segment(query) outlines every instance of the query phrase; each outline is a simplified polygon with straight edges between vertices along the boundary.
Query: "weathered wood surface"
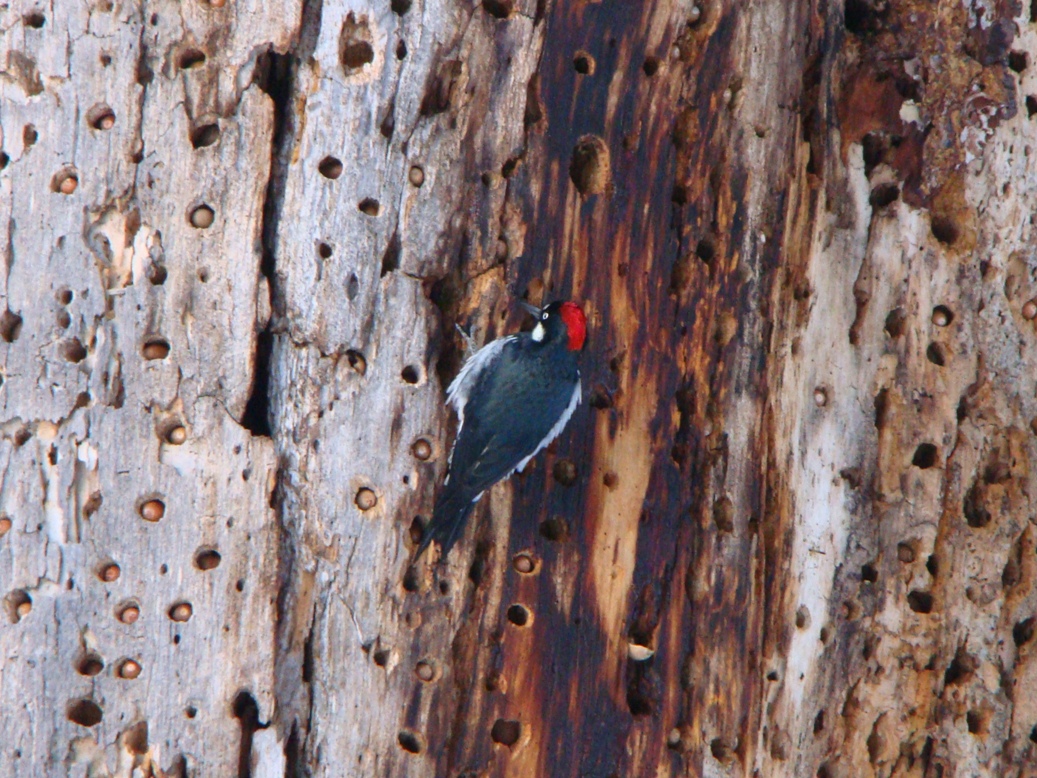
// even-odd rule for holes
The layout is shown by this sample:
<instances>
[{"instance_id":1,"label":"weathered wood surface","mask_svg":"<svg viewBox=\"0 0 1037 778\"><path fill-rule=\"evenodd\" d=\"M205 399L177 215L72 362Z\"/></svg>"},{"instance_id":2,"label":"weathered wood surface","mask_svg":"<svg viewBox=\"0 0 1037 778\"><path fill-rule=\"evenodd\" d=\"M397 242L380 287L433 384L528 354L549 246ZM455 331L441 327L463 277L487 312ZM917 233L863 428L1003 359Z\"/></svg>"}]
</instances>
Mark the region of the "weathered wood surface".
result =
<instances>
[{"instance_id":1,"label":"weathered wood surface","mask_svg":"<svg viewBox=\"0 0 1037 778\"><path fill-rule=\"evenodd\" d=\"M1034 9L1011 2L690 3L357 0L14 3L0 7L0 239L4 251L0 515L0 775L1024 776L1037 774L1035 483L1037 262L1034 251ZM406 576L408 558L443 474L451 426L441 399L464 354L458 323L480 343L521 325L514 297L579 299L592 321L583 367L586 399L563 437L523 475L489 493L467 537L441 567Z\"/></svg>"}]
</instances>

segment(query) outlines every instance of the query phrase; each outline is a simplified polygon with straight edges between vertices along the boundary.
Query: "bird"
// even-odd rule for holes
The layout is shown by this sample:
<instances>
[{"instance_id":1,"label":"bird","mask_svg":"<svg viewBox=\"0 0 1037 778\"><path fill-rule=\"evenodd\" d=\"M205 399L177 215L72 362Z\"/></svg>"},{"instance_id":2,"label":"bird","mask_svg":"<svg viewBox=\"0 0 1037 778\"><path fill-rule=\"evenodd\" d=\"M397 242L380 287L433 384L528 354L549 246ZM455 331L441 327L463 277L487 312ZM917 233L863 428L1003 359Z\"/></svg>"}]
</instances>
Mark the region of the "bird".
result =
<instances>
[{"instance_id":1,"label":"bird","mask_svg":"<svg viewBox=\"0 0 1037 778\"><path fill-rule=\"evenodd\" d=\"M501 337L485 345L470 357L447 389L446 404L455 410L459 424L448 462L448 471L414 559L418 560L434 540L441 546L440 559L445 559L463 531L465 522L484 492L496 483L519 471L562 432L581 401L582 389L577 357L586 340L586 317L580 306L570 301L556 301L540 308L522 301L522 306L538 320L532 330Z\"/></svg>"}]
</instances>

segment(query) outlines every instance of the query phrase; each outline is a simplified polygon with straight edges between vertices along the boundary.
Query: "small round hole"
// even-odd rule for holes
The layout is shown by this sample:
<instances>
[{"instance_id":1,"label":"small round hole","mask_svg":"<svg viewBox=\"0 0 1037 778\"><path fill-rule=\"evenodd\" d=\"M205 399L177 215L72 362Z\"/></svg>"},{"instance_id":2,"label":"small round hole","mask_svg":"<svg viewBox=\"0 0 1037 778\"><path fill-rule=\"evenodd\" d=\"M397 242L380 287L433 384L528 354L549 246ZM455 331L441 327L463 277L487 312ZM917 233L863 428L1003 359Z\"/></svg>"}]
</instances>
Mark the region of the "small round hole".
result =
<instances>
[{"instance_id":1,"label":"small round hole","mask_svg":"<svg viewBox=\"0 0 1037 778\"><path fill-rule=\"evenodd\" d=\"M507 618L509 622L518 627L525 627L529 625L532 619L532 613L526 606L519 604L512 604L507 611Z\"/></svg>"},{"instance_id":2,"label":"small round hole","mask_svg":"<svg viewBox=\"0 0 1037 778\"><path fill-rule=\"evenodd\" d=\"M952 323L954 316L953 312L948 307L941 305L939 305L933 308L931 320L933 324L940 327L945 327Z\"/></svg>"},{"instance_id":3,"label":"small round hole","mask_svg":"<svg viewBox=\"0 0 1037 778\"><path fill-rule=\"evenodd\" d=\"M170 352L170 345L166 340L159 338L149 340L145 343L142 349L142 354L145 360L161 360L166 358Z\"/></svg>"},{"instance_id":4,"label":"small round hole","mask_svg":"<svg viewBox=\"0 0 1037 778\"><path fill-rule=\"evenodd\" d=\"M118 676L123 679L132 680L136 679L141 674L141 665L133 659L125 659L119 666L117 670Z\"/></svg>"},{"instance_id":5,"label":"small round hole","mask_svg":"<svg viewBox=\"0 0 1037 778\"><path fill-rule=\"evenodd\" d=\"M125 624L133 624L140 618L140 609L137 604L131 602L121 606L117 612L117 617L119 621Z\"/></svg>"},{"instance_id":6,"label":"small round hole","mask_svg":"<svg viewBox=\"0 0 1037 778\"><path fill-rule=\"evenodd\" d=\"M150 499L142 504L140 508L140 514L142 519L149 522L158 522L164 517L165 509L165 505L163 501L158 499Z\"/></svg>"},{"instance_id":7,"label":"small round hole","mask_svg":"<svg viewBox=\"0 0 1037 778\"><path fill-rule=\"evenodd\" d=\"M943 346L934 342L930 343L926 351L926 357L928 361L937 366L942 367L947 363Z\"/></svg>"},{"instance_id":8,"label":"small round hole","mask_svg":"<svg viewBox=\"0 0 1037 778\"><path fill-rule=\"evenodd\" d=\"M333 248L329 244L321 241L318 245L318 252L319 256L323 259L329 259L333 254Z\"/></svg>"},{"instance_id":9,"label":"small round hole","mask_svg":"<svg viewBox=\"0 0 1037 778\"><path fill-rule=\"evenodd\" d=\"M167 442L172 445L181 445L186 442L187 436L187 431L183 426L177 425L169 429L165 437Z\"/></svg>"},{"instance_id":10,"label":"small round hole","mask_svg":"<svg viewBox=\"0 0 1037 778\"><path fill-rule=\"evenodd\" d=\"M112 562L102 566L98 572L98 577L102 582L111 583L116 581L120 578L121 572L120 566L116 563Z\"/></svg>"},{"instance_id":11,"label":"small round hole","mask_svg":"<svg viewBox=\"0 0 1037 778\"><path fill-rule=\"evenodd\" d=\"M644 74L648 77L653 77L659 72L661 62L659 58L652 56L648 56L645 60L642 67Z\"/></svg>"},{"instance_id":12,"label":"small round hole","mask_svg":"<svg viewBox=\"0 0 1037 778\"><path fill-rule=\"evenodd\" d=\"M410 730L401 730L398 735L398 743L403 750L412 754L419 754L423 752L424 748L423 740L420 735Z\"/></svg>"},{"instance_id":13,"label":"small round hole","mask_svg":"<svg viewBox=\"0 0 1037 778\"><path fill-rule=\"evenodd\" d=\"M219 552L214 549L208 548L198 550L195 557L195 565L199 570L206 571L212 570L218 567L221 561L221 556Z\"/></svg>"},{"instance_id":14,"label":"small round hole","mask_svg":"<svg viewBox=\"0 0 1037 778\"><path fill-rule=\"evenodd\" d=\"M412 166L409 171L408 178L410 184L416 187L421 187L425 180L425 175L423 169L418 166Z\"/></svg>"},{"instance_id":15,"label":"small round hole","mask_svg":"<svg viewBox=\"0 0 1037 778\"><path fill-rule=\"evenodd\" d=\"M358 203L358 210L364 214L371 217L377 217L380 213L380 205L377 199L371 198L365 198Z\"/></svg>"},{"instance_id":16,"label":"small round hole","mask_svg":"<svg viewBox=\"0 0 1037 778\"><path fill-rule=\"evenodd\" d=\"M76 664L76 671L81 675L91 677L96 676L102 672L104 668L104 663L102 657L98 654L94 652L87 652L79 658Z\"/></svg>"},{"instance_id":17,"label":"small round hole","mask_svg":"<svg viewBox=\"0 0 1037 778\"><path fill-rule=\"evenodd\" d=\"M198 713L197 707L190 705L185 708L184 712L186 717L190 719L194 719Z\"/></svg>"},{"instance_id":18,"label":"small round hole","mask_svg":"<svg viewBox=\"0 0 1037 778\"><path fill-rule=\"evenodd\" d=\"M539 571L539 560L528 552L522 552L513 556L513 568L519 573L525 575L530 575Z\"/></svg>"},{"instance_id":19,"label":"small round hole","mask_svg":"<svg viewBox=\"0 0 1037 778\"><path fill-rule=\"evenodd\" d=\"M204 204L193 209L190 214L189 220L191 225L198 229L207 229L214 223L214 212L212 208Z\"/></svg>"},{"instance_id":20,"label":"small round hole","mask_svg":"<svg viewBox=\"0 0 1037 778\"><path fill-rule=\"evenodd\" d=\"M26 13L22 18L25 26L34 29L41 29L44 25L46 21L45 17L41 11L34 10Z\"/></svg>"},{"instance_id":21,"label":"small round hole","mask_svg":"<svg viewBox=\"0 0 1037 778\"><path fill-rule=\"evenodd\" d=\"M425 683L429 683L436 680L437 674L435 665L429 660L421 660L415 667L415 673L418 678Z\"/></svg>"},{"instance_id":22,"label":"small round hole","mask_svg":"<svg viewBox=\"0 0 1037 778\"><path fill-rule=\"evenodd\" d=\"M77 190L79 182L77 171L73 168L68 167L63 169L56 174L52 180L51 190L65 195L71 195Z\"/></svg>"},{"instance_id":23,"label":"small round hole","mask_svg":"<svg viewBox=\"0 0 1037 778\"><path fill-rule=\"evenodd\" d=\"M190 138L193 148L197 149L212 146L219 140L221 131L218 124L214 123L210 123L196 127L190 132Z\"/></svg>"},{"instance_id":24,"label":"small round hole","mask_svg":"<svg viewBox=\"0 0 1037 778\"><path fill-rule=\"evenodd\" d=\"M114 127L116 118L113 110L108 106L104 104L100 104L91 108L87 113L87 122L94 130L105 131L112 129Z\"/></svg>"},{"instance_id":25,"label":"small round hole","mask_svg":"<svg viewBox=\"0 0 1037 778\"><path fill-rule=\"evenodd\" d=\"M431 443L426 438L420 438L413 443L411 448L413 456L420 461L427 461L431 458L433 451Z\"/></svg>"},{"instance_id":26,"label":"small round hole","mask_svg":"<svg viewBox=\"0 0 1037 778\"><path fill-rule=\"evenodd\" d=\"M571 460L565 459L556 461L553 467L553 476L557 482L563 486L572 486L575 482L577 478L577 472L575 464Z\"/></svg>"},{"instance_id":27,"label":"small round hole","mask_svg":"<svg viewBox=\"0 0 1037 778\"><path fill-rule=\"evenodd\" d=\"M354 350L348 350L346 353L346 357L349 364L353 370L361 375L366 375L366 360L364 356L361 352Z\"/></svg>"},{"instance_id":28,"label":"small round hole","mask_svg":"<svg viewBox=\"0 0 1037 778\"><path fill-rule=\"evenodd\" d=\"M593 57L587 52L581 50L576 52L573 58L573 66L575 71L582 75L593 75L596 68L596 63Z\"/></svg>"},{"instance_id":29,"label":"small round hole","mask_svg":"<svg viewBox=\"0 0 1037 778\"><path fill-rule=\"evenodd\" d=\"M950 217L934 215L932 216L930 225L933 236L941 243L950 246L954 245L960 237L960 232L956 223Z\"/></svg>"},{"instance_id":30,"label":"small round hole","mask_svg":"<svg viewBox=\"0 0 1037 778\"><path fill-rule=\"evenodd\" d=\"M920 469L928 469L932 467L936 464L937 456L937 451L936 446L930 443L923 443L918 446L912 460L912 465Z\"/></svg>"},{"instance_id":31,"label":"small round hole","mask_svg":"<svg viewBox=\"0 0 1037 778\"><path fill-rule=\"evenodd\" d=\"M206 60L206 54L197 48L186 48L179 55L177 61L179 69L184 70L192 69L202 66Z\"/></svg>"},{"instance_id":32,"label":"small round hole","mask_svg":"<svg viewBox=\"0 0 1037 778\"><path fill-rule=\"evenodd\" d=\"M72 338L63 342L61 346L61 352L62 356L67 362L75 364L82 362L87 356L87 351L85 347L78 338Z\"/></svg>"},{"instance_id":33,"label":"small round hole","mask_svg":"<svg viewBox=\"0 0 1037 778\"><path fill-rule=\"evenodd\" d=\"M343 173L343 163L338 159L331 156L326 156L318 163L318 170L323 177L334 180L338 178Z\"/></svg>"},{"instance_id":34,"label":"small round hole","mask_svg":"<svg viewBox=\"0 0 1037 778\"><path fill-rule=\"evenodd\" d=\"M569 536L569 529L567 521L561 517L555 517L543 521L539 527L540 535L546 539L553 542L562 542L568 540Z\"/></svg>"},{"instance_id":35,"label":"small round hole","mask_svg":"<svg viewBox=\"0 0 1037 778\"><path fill-rule=\"evenodd\" d=\"M519 740L521 735L521 725L519 721L511 720L497 719L491 729L491 738L493 742L510 748L516 744Z\"/></svg>"},{"instance_id":36,"label":"small round hole","mask_svg":"<svg viewBox=\"0 0 1037 778\"><path fill-rule=\"evenodd\" d=\"M355 498L355 505L362 511L367 511L373 508L377 503L377 497L374 491L367 487L363 487L357 491Z\"/></svg>"},{"instance_id":37,"label":"small round hole","mask_svg":"<svg viewBox=\"0 0 1037 778\"><path fill-rule=\"evenodd\" d=\"M74 300L74 293L68 287L64 287L55 292L55 298L60 305L67 306Z\"/></svg>"},{"instance_id":38,"label":"small round hole","mask_svg":"<svg viewBox=\"0 0 1037 778\"><path fill-rule=\"evenodd\" d=\"M169 609L168 614L169 618L175 622L186 622L193 616L193 609L191 604L187 602L180 602L175 604Z\"/></svg>"},{"instance_id":39,"label":"small round hole","mask_svg":"<svg viewBox=\"0 0 1037 778\"><path fill-rule=\"evenodd\" d=\"M81 699L70 702L67 711L67 717L69 721L83 727L92 727L100 723L103 718L103 712L99 705L93 701L88 699Z\"/></svg>"},{"instance_id":40,"label":"small round hole","mask_svg":"<svg viewBox=\"0 0 1037 778\"><path fill-rule=\"evenodd\" d=\"M414 384L418 383L420 374L419 373L418 368L412 365L407 365L401 372L401 377L403 381L409 384Z\"/></svg>"}]
</instances>

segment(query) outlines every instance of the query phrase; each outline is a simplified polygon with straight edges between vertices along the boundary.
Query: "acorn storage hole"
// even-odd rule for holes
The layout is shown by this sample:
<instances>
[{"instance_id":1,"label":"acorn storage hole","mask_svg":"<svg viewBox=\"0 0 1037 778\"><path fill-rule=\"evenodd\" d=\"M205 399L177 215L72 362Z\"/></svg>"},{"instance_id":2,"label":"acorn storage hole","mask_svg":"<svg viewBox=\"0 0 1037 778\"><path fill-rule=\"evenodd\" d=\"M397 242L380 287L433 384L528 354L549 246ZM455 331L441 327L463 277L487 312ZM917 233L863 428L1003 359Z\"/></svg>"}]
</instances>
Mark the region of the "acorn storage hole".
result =
<instances>
[{"instance_id":1,"label":"acorn storage hole","mask_svg":"<svg viewBox=\"0 0 1037 778\"><path fill-rule=\"evenodd\" d=\"M194 149L198 149L208 147L213 145L219 140L221 131L218 124L214 123L210 123L193 128L190 134L190 140Z\"/></svg>"},{"instance_id":2,"label":"acorn storage hole","mask_svg":"<svg viewBox=\"0 0 1037 778\"><path fill-rule=\"evenodd\" d=\"M933 308L931 319L933 324L939 327L945 327L952 323L954 319L954 314L947 306L939 305Z\"/></svg>"},{"instance_id":3,"label":"acorn storage hole","mask_svg":"<svg viewBox=\"0 0 1037 778\"><path fill-rule=\"evenodd\" d=\"M112 129L115 124L115 115L113 110L106 104L98 104L89 109L86 117L88 125L95 130L104 131Z\"/></svg>"},{"instance_id":4,"label":"acorn storage hole","mask_svg":"<svg viewBox=\"0 0 1037 778\"><path fill-rule=\"evenodd\" d=\"M96 572L99 580L106 583L112 583L118 580L121 575L121 568L116 562L109 562L101 565Z\"/></svg>"},{"instance_id":5,"label":"acorn storage hole","mask_svg":"<svg viewBox=\"0 0 1037 778\"><path fill-rule=\"evenodd\" d=\"M541 522L539 528L539 532L541 536L550 541L555 542L563 542L568 540L570 532L567 521L561 517L554 517Z\"/></svg>"},{"instance_id":6,"label":"acorn storage hole","mask_svg":"<svg viewBox=\"0 0 1037 778\"><path fill-rule=\"evenodd\" d=\"M51 187L52 191L66 195L70 195L74 193L78 187L79 182L78 173L74 167L65 167L54 176L51 183Z\"/></svg>"},{"instance_id":7,"label":"acorn storage hole","mask_svg":"<svg viewBox=\"0 0 1037 778\"><path fill-rule=\"evenodd\" d=\"M43 13L37 10L33 10L26 13L22 18L23 24L32 29L40 29L45 25L46 19Z\"/></svg>"},{"instance_id":8,"label":"acorn storage hole","mask_svg":"<svg viewBox=\"0 0 1037 778\"><path fill-rule=\"evenodd\" d=\"M420 379L420 371L415 365L409 365L404 367L401 373L401 377L404 382L412 385L417 384Z\"/></svg>"},{"instance_id":9,"label":"acorn storage hole","mask_svg":"<svg viewBox=\"0 0 1037 778\"><path fill-rule=\"evenodd\" d=\"M149 522L157 522L163 518L165 513L165 505L163 501L156 498L152 498L142 503L139 510L141 518Z\"/></svg>"},{"instance_id":10,"label":"acorn storage hole","mask_svg":"<svg viewBox=\"0 0 1037 778\"><path fill-rule=\"evenodd\" d=\"M6 343L11 343L18 339L22 328L23 318L9 310L5 310L0 316L0 336Z\"/></svg>"},{"instance_id":11,"label":"acorn storage hole","mask_svg":"<svg viewBox=\"0 0 1037 778\"><path fill-rule=\"evenodd\" d=\"M215 569L219 566L222 557L218 551L212 548L202 548L197 551L195 557L195 564L196 568L202 571L207 571Z\"/></svg>"},{"instance_id":12,"label":"acorn storage hole","mask_svg":"<svg viewBox=\"0 0 1037 778\"><path fill-rule=\"evenodd\" d=\"M120 605L117 611L117 619L124 624L133 624L140 618L140 608L137 603L133 601Z\"/></svg>"},{"instance_id":13,"label":"acorn storage hole","mask_svg":"<svg viewBox=\"0 0 1037 778\"><path fill-rule=\"evenodd\" d=\"M932 234L936 240L945 245L951 246L955 244L961 235L958 227L954 220L946 216L933 215L931 218L930 227Z\"/></svg>"},{"instance_id":14,"label":"acorn storage hole","mask_svg":"<svg viewBox=\"0 0 1037 778\"><path fill-rule=\"evenodd\" d=\"M423 738L417 733L411 730L406 729L399 731L397 739L399 746L405 751L412 754L421 754L424 750L424 745Z\"/></svg>"},{"instance_id":15,"label":"acorn storage hole","mask_svg":"<svg viewBox=\"0 0 1037 778\"><path fill-rule=\"evenodd\" d=\"M991 715L989 712L973 709L966 712L966 721L968 730L972 735L982 736L988 734Z\"/></svg>"},{"instance_id":16,"label":"acorn storage hole","mask_svg":"<svg viewBox=\"0 0 1037 778\"><path fill-rule=\"evenodd\" d=\"M531 575L538 572L540 564L538 559L530 552L520 552L513 557L512 564L515 571L523 575Z\"/></svg>"},{"instance_id":17,"label":"acorn storage hole","mask_svg":"<svg viewBox=\"0 0 1037 778\"><path fill-rule=\"evenodd\" d=\"M325 156L318 164L318 172L326 178L333 180L339 178L343 171L343 163L338 159L332 156Z\"/></svg>"},{"instance_id":18,"label":"acorn storage hole","mask_svg":"<svg viewBox=\"0 0 1037 778\"><path fill-rule=\"evenodd\" d=\"M365 198L358 203L358 210L362 213L368 216L375 217L380 214L380 206L379 201L373 198Z\"/></svg>"},{"instance_id":19,"label":"acorn storage hole","mask_svg":"<svg viewBox=\"0 0 1037 778\"><path fill-rule=\"evenodd\" d=\"M193 614L193 606L188 602L179 602L171 606L168 612L168 617L175 622L185 622L189 620Z\"/></svg>"},{"instance_id":20,"label":"acorn storage hole","mask_svg":"<svg viewBox=\"0 0 1037 778\"><path fill-rule=\"evenodd\" d=\"M66 714L68 720L75 724L84 727L92 727L100 723L103 718L103 711L97 703L89 699L79 699L69 703Z\"/></svg>"},{"instance_id":21,"label":"acorn storage hole","mask_svg":"<svg viewBox=\"0 0 1037 778\"><path fill-rule=\"evenodd\" d=\"M937 450L935 445L930 443L923 443L917 447L912 460L912 465L920 469L928 469L932 467L936 464L937 456Z\"/></svg>"},{"instance_id":22,"label":"acorn storage hole","mask_svg":"<svg viewBox=\"0 0 1037 778\"><path fill-rule=\"evenodd\" d=\"M97 652L88 651L81 655L76 662L76 671L81 675L91 677L98 675L104 670L104 662L101 656Z\"/></svg>"},{"instance_id":23,"label":"acorn storage hole","mask_svg":"<svg viewBox=\"0 0 1037 778\"><path fill-rule=\"evenodd\" d=\"M23 589L16 589L5 598L10 622L17 623L30 614L32 610L32 600L28 592Z\"/></svg>"},{"instance_id":24,"label":"acorn storage hole","mask_svg":"<svg viewBox=\"0 0 1037 778\"><path fill-rule=\"evenodd\" d=\"M346 76L357 72L366 65L374 61L374 51L371 40L371 35L366 18L361 16L358 22L354 13L350 12L343 23L339 39L339 59Z\"/></svg>"},{"instance_id":25,"label":"acorn storage hole","mask_svg":"<svg viewBox=\"0 0 1037 778\"><path fill-rule=\"evenodd\" d=\"M933 341L927 348L926 353L926 357L929 362L939 367L944 367L946 364L946 356L945 351L942 345Z\"/></svg>"},{"instance_id":26,"label":"acorn storage hole","mask_svg":"<svg viewBox=\"0 0 1037 778\"><path fill-rule=\"evenodd\" d=\"M1021 73L1027 69L1028 65L1028 54L1024 51L1010 51L1008 57L1008 64L1010 69L1017 73Z\"/></svg>"},{"instance_id":27,"label":"acorn storage hole","mask_svg":"<svg viewBox=\"0 0 1037 778\"><path fill-rule=\"evenodd\" d=\"M876 186L871 190L869 197L869 203L873 209L879 209L889 205L899 199L900 193L899 187L893 183L884 183Z\"/></svg>"},{"instance_id":28,"label":"acorn storage hole","mask_svg":"<svg viewBox=\"0 0 1037 778\"><path fill-rule=\"evenodd\" d=\"M206 54L199 49L190 47L181 51L177 59L177 65L179 69L184 70L192 69L202 66L206 60Z\"/></svg>"},{"instance_id":29,"label":"acorn storage hole","mask_svg":"<svg viewBox=\"0 0 1037 778\"><path fill-rule=\"evenodd\" d=\"M329 259L333 254L333 250L332 246L324 242L320 242L318 245L318 255L323 259Z\"/></svg>"},{"instance_id":30,"label":"acorn storage hole","mask_svg":"<svg viewBox=\"0 0 1037 778\"><path fill-rule=\"evenodd\" d=\"M650 78L656 75L660 69L661 63L660 59L658 57L650 56L643 61L642 69L645 75Z\"/></svg>"},{"instance_id":31,"label":"acorn storage hole","mask_svg":"<svg viewBox=\"0 0 1037 778\"><path fill-rule=\"evenodd\" d=\"M919 590L912 590L907 597L908 604L911 610L917 613L928 614L932 612L934 605L934 598L931 593Z\"/></svg>"},{"instance_id":32,"label":"acorn storage hole","mask_svg":"<svg viewBox=\"0 0 1037 778\"><path fill-rule=\"evenodd\" d=\"M366 360L363 354L356 350L347 350L346 355L348 363L353 370L362 376L366 374Z\"/></svg>"},{"instance_id":33,"label":"acorn storage hole","mask_svg":"<svg viewBox=\"0 0 1037 778\"><path fill-rule=\"evenodd\" d=\"M569 170L570 178L580 194L586 196L606 192L611 175L609 149L600 137L585 134L577 143L572 152Z\"/></svg>"},{"instance_id":34,"label":"acorn storage hole","mask_svg":"<svg viewBox=\"0 0 1037 778\"><path fill-rule=\"evenodd\" d=\"M512 15L514 8L513 0L483 0L482 5L483 9L491 16L496 19L502 20L507 19Z\"/></svg>"},{"instance_id":35,"label":"acorn storage hole","mask_svg":"<svg viewBox=\"0 0 1037 778\"><path fill-rule=\"evenodd\" d=\"M153 338L146 341L142 348L142 354L145 360L161 360L166 358L170 352L170 344L164 338Z\"/></svg>"},{"instance_id":36,"label":"acorn storage hole","mask_svg":"<svg viewBox=\"0 0 1037 778\"><path fill-rule=\"evenodd\" d=\"M362 487L357 491L354 502L361 511L368 511L375 507L377 503L377 497L374 491L368 487Z\"/></svg>"},{"instance_id":37,"label":"acorn storage hole","mask_svg":"<svg viewBox=\"0 0 1037 778\"><path fill-rule=\"evenodd\" d=\"M519 721L513 720L497 719L491 729L490 735L493 742L510 748L516 744L519 740L521 735L521 725Z\"/></svg>"},{"instance_id":38,"label":"acorn storage hole","mask_svg":"<svg viewBox=\"0 0 1037 778\"><path fill-rule=\"evenodd\" d=\"M415 667L415 673L419 680L426 683L430 683L437 679L437 670L435 664L430 660L422 660L417 663Z\"/></svg>"},{"instance_id":39,"label":"acorn storage hole","mask_svg":"<svg viewBox=\"0 0 1037 778\"><path fill-rule=\"evenodd\" d=\"M208 229L214 222L214 210L206 204L202 204L192 209L189 215L189 222L195 229Z\"/></svg>"},{"instance_id":40,"label":"acorn storage hole","mask_svg":"<svg viewBox=\"0 0 1037 778\"><path fill-rule=\"evenodd\" d=\"M429 440L425 438L418 438L412 445L411 450L414 457L420 461L427 461L432 457L433 449Z\"/></svg>"},{"instance_id":41,"label":"acorn storage hole","mask_svg":"<svg viewBox=\"0 0 1037 778\"><path fill-rule=\"evenodd\" d=\"M1037 617L1032 616L1024 620L1018 622L1014 625L1012 633L1014 643L1018 648L1032 641L1037 630Z\"/></svg>"},{"instance_id":42,"label":"acorn storage hole","mask_svg":"<svg viewBox=\"0 0 1037 778\"><path fill-rule=\"evenodd\" d=\"M526 627L531 623L533 616L531 611L525 606L521 604L513 604L507 610L506 615L509 622L517 627Z\"/></svg>"},{"instance_id":43,"label":"acorn storage hole","mask_svg":"<svg viewBox=\"0 0 1037 778\"><path fill-rule=\"evenodd\" d=\"M593 75L596 67L596 63L593 57L585 51L581 50L576 52L573 58L573 66L575 71L582 75Z\"/></svg>"},{"instance_id":44,"label":"acorn storage hole","mask_svg":"<svg viewBox=\"0 0 1037 778\"><path fill-rule=\"evenodd\" d=\"M139 677L142 668L138 662L132 659L124 659L118 666L116 672L118 677L128 680L134 680Z\"/></svg>"},{"instance_id":45,"label":"acorn storage hole","mask_svg":"<svg viewBox=\"0 0 1037 778\"><path fill-rule=\"evenodd\" d=\"M71 338L62 342L60 346L61 355L66 362L76 364L81 362L87 357L87 351L85 347L78 338Z\"/></svg>"},{"instance_id":46,"label":"acorn storage hole","mask_svg":"<svg viewBox=\"0 0 1037 778\"><path fill-rule=\"evenodd\" d=\"M566 459L562 459L555 462L552 471L554 479L562 486L571 486L577 481L577 470L575 464L570 460Z\"/></svg>"}]
</instances>

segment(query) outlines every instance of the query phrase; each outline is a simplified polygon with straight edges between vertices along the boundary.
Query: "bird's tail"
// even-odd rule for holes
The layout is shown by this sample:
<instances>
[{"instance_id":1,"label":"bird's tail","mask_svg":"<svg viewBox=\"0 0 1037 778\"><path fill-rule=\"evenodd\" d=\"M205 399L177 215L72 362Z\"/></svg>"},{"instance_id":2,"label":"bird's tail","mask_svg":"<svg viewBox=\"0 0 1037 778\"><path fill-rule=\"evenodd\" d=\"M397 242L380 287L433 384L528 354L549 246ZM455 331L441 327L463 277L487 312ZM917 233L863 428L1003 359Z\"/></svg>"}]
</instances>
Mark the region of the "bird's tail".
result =
<instances>
[{"instance_id":1,"label":"bird's tail","mask_svg":"<svg viewBox=\"0 0 1037 778\"><path fill-rule=\"evenodd\" d=\"M451 549L463 532L466 520L474 508L474 503L470 496L451 491L436 502L431 521L426 527L420 544L414 557L416 563L428 547L434 541L439 542L441 549L441 559L445 559Z\"/></svg>"}]
</instances>

